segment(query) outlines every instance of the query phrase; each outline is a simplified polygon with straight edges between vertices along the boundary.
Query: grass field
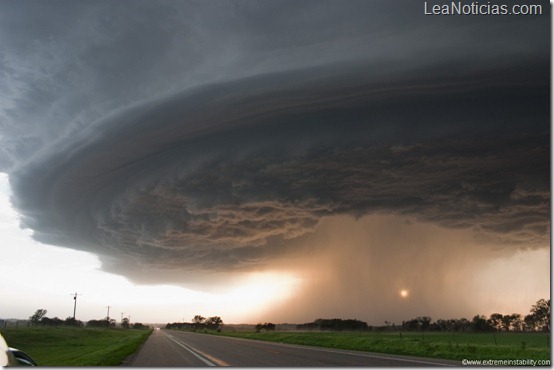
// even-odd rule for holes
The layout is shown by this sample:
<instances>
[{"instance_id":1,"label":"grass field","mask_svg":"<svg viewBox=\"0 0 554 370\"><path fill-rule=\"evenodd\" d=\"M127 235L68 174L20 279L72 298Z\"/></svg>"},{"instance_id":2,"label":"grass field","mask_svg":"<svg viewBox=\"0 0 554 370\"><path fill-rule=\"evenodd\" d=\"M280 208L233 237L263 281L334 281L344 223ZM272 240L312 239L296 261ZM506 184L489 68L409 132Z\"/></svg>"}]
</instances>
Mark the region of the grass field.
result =
<instances>
[{"instance_id":1,"label":"grass field","mask_svg":"<svg viewBox=\"0 0 554 370\"><path fill-rule=\"evenodd\" d=\"M550 338L548 334L542 333L435 333L363 332L263 332L259 333L235 331L223 331L217 335L223 335L296 344L365 351L455 360L472 359L486 360L491 359L522 359L545 360L550 359Z\"/></svg>"},{"instance_id":2,"label":"grass field","mask_svg":"<svg viewBox=\"0 0 554 370\"><path fill-rule=\"evenodd\" d=\"M0 332L10 346L24 351L28 354L41 366L117 366L128 356L134 353L148 337L152 330L131 330L109 329L58 327L47 328L42 327L3 328Z\"/></svg>"}]
</instances>

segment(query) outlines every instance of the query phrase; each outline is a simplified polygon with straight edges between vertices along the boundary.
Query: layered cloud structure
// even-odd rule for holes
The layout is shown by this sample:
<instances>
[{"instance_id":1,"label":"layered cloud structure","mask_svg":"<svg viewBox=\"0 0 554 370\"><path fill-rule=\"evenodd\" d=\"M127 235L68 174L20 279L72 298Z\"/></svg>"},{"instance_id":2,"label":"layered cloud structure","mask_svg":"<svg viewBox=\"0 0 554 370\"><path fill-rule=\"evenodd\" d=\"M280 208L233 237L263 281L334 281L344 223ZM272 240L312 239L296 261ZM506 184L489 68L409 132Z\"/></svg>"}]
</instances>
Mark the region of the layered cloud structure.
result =
<instances>
[{"instance_id":1,"label":"layered cloud structure","mask_svg":"<svg viewBox=\"0 0 554 370\"><path fill-rule=\"evenodd\" d=\"M34 239L49 244L88 251L99 255L106 269L141 281L207 285L209 273L259 270L321 252L316 244L306 242L326 221L352 215L354 220L375 215L393 215L447 230L462 230L478 240L511 253L527 248L544 249L549 245L550 177L549 20L546 15L531 17L471 17L445 18L424 16L417 1L321 1L137 2L130 3L21 1L0 4L1 69L1 162L13 188L13 204L21 215L21 225L34 231ZM402 255L401 247L390 251Z\"/></svg>"}]
</instances>

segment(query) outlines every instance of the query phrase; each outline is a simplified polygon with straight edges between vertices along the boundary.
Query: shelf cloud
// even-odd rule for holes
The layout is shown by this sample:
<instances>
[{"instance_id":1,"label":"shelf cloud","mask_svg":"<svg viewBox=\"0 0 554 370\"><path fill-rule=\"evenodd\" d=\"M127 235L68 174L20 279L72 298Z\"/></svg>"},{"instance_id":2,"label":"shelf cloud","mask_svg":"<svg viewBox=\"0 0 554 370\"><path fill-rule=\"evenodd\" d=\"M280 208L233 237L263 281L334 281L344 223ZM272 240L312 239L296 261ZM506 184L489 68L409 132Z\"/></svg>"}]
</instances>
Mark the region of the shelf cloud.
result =
<instances>
[{"instance_id":1,"label":"shelf cloud","mask_svg":"<svg viewBox=\"0 0 554 370\"><path fill-rule=\"evenodd\" d=\"M21 215L21 227L32 229L37 241L98 254L105 269L144 283L166 282L205 289L214 284L214 276L292 265L309 266L310 255L338 271L348 270L324 259L344 249L352 253L390 253L389 258L400 258L407 250L389 245L395 231L384 228L381 243L354 243L333 248L314 242L332 220L345 228L387 218L410 220L422 230L461 233L471 240L471 251L482 249L485 256L548 248L550 229L550 97L549 25L547 17L425 17L418 2L324 1L135 2L131 4L64 2L23 1L0 4L1 70L0 161L13 189L12 203ZM437 253L438 241L419 248L427 257ZM464 243L454 243L448 252L461 257ZM355 278L346 276L332 279L345 282ZM438 269L439 277L452 274Z\"/></svg>"}]
</instances>

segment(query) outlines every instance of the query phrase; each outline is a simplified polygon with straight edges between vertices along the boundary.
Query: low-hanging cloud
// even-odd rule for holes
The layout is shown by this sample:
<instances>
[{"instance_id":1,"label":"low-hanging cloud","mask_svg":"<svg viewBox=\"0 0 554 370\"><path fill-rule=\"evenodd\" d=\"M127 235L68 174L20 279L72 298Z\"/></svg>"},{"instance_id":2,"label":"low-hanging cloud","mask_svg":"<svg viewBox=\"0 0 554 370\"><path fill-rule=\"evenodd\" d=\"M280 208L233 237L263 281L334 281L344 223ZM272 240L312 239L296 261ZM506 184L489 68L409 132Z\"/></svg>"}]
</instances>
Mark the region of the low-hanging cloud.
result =
<instances>
[{"instance_id":1,"label":"low-hanging cloud","mask_svg":"<svg viewBox=\"0 0 554 370\"><path fill-rule=\"evenodd\" d=\"M135 2L129 11L103 2L69 7L53 19L69 17L77 35L67 36L56 24L33 25L22 35L14 35L1 61L11 77L3 77L14 97L3 96L2 159L13 189L13 204L21 214L21 226L31 228L37 241L98 253L106 268L142 282L211 283L210 274L255 270L318 252L313 243L302 243L324 223L342 216L364 217L375 214L396 214L445 229L468 231L486 245L501 246L511 253L522 248L545 248L549 241L550 178L549 77L548 46L547 21L526 22L520 18L455 20L457 34L446 21L422 17L409 4L387 25L374 13L393 15L393 6L383 2L277 2L269 4L233 1L225 3L167 2L153 13L147 2ZM50 42L23 52L18 45L20 39L38 37L40 26L49 30ZM44 72L29 72L17 62L30 53L34 58L30 63L44 66ZM20 6L2 4L21 19L32 18L38 10L23 14ZM80 45L78 34L90 42Z\"/></svg>"},{"instance_id":2,"label":"low-hanging cloud","mask_svg":"<svg viewBox=\"0 0 554 370\"><path fill-rule=\"evenodd\" d=\"M498 114L492 98L466 104L467 115L480 114L466 124L463 112L454 109L466 99L467 91L445 91L439 87L421 97L417 87L384 92L362 83L347 94L336 96L333 92L342 90L341 82L310 88L310 79L299 88L281 82L291 78L282 74L277 92L256 92L255 86L262 85L264 91L275 76L264 77L262 82L251 79L230 84L210 86L197 93L189 92L143 107L122 112L97 125L97 134L84 133L78 140L12 173L12 183L16 189L14 203L23 212L22 222L34 230L36 238L47 243L82 246L113 257L113 251L136 258L141 264L170 265L175 268L233 269L274 257L268 240L278 238L285 241L312 231L322 217L340 214L362 215L387 210L407 214L448 227L472 228L486 238L502 239L527 246L541 245L547 238L549 197L548 186L548 132L535 124L532 133L520 126L527 117L517 100L527 93L524 86L508 97L511 107ZM506 95L506 86L497 86L493 84L471 88L471 99L488 89ZM394 106L408 100L420 114L414 120L409 112L393 112ZM484 127L491 115L499 115L504 133ZM545 103L537 99L537 111ZM436 106L439 95L442 106Z\"/></svg>"}]
</instances>

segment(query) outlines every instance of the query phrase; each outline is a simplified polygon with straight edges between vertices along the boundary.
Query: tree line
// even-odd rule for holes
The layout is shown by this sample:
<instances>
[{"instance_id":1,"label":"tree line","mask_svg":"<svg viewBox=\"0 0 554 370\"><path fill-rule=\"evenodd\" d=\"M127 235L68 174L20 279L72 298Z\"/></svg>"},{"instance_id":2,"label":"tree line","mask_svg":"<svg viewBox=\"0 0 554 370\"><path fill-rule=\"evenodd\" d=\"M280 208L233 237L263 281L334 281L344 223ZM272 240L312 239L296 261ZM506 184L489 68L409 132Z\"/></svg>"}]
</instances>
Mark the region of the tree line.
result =
<instances>
[{"instance_id":1,"label":"tree line","mask_svg":"<svg viewBox=\"0 0 554 370\"><path fill-rule=\"evenodd\" d=\"M116 326L116 321L107 317L99 320L90 320L86 322L72 318L74 317L68 317L64 320L57 317L52 318L46 317L47 309L38 309L33 315L29 317L29 324L35 326L49 326L53 327L58 326L87 327L110 327L112 328ZM124 318L121 327L125 329L145 329L149 327L138 322L130 325L128 318Z\"/></svg>"},{"instance_id":2,"label":"tree line","mask_svg":"<svg viewBox=\"0 0 554 370\"><path fill-rule=\"evenodd\" d=\"M266 323L257 323L255 326L255 330L257 333L261 332L261 330L271 331L275 331L276 325L272 323L268 322L264 322Z\"/></svg>"},{"instance_id":3,"label":"tree line","mask_svg":"<svg viewBox=\"0 0 554 370\"><path fill-rule=\"evenodd\" d=\"M214 330L221 331L223 320L219 316L215 316L207 318L200 315L195 315L191 322L179 322L167 323L165 327L167 329L173 329L194 331L201 330ZM255 325L256 332L260 332L262 330L271 331L275 331L276 325L267 321L266 323L259 323Z\"/></svg>"},{"instance_id":4,"label":"tree line","mask_svg":"<svg viewBox=\"0 0 554 370\"><path fill-rule=\"evenodd\" d=\"M195 315L191 322L182 322L166 323L166 329L174 329L195 331L200 330L215 330L220 331L223 324L223 320L219 316L215 316L206 318L200 315Z\"/></svg>"},{"instance_id":5,"label":"tree line","mask_svg":"<svg viewBox=\"0 0 554 370\"><path fill-rule=\"evenodd\" d=\"M353 319L318 319L312 322L296 325L297 330L343 331L388 330L421 331L468 331L479 332L512 331L516 332L527 331L539 331L550 332L550 299L539 299L531 308L529 314L524 316L516 313L505 315L498 313L491 314L488 318L482 315L476 315L470 320L465 318L444 320L440 319L433 322L430 316L420 316L410 320L404 321L398 326L385 320L385 326L378 327L370 326L366 323L362 321Z\"/></svg>"},{"instance_id":6,"label":"tree line","mask_svg":"<svg viewBox=\"0 0 554 370\"><path fill-rule=\"evenodd\" d=\"M532 332L550 332L550 322L551 318L550 299L540 299L530 308L530 313L524 316L517 313L509 314L493 313L488 317L481 315L475 315L471 321L465 318L444 320L442 319L432 322L430 317L426 316L418 317L407 321L403 321L401 329L410 331L464 331L487 332L495 332L506 331L521 332L525 331Z\"/></svg>"},{"instance_id":7,"label":"tree line","mask_svg":"<svg viewBox=\"0 0 554 370\"><path fill-rule=\"evenodd\" d=\"M367 330L370 328L367 323L356 319L340 319L336 318L330 319L321 319L321 318L309 323L299 324L295 327L299 330L307 330L340 331L348 331Z\"/></svg>"}]
</instances>

